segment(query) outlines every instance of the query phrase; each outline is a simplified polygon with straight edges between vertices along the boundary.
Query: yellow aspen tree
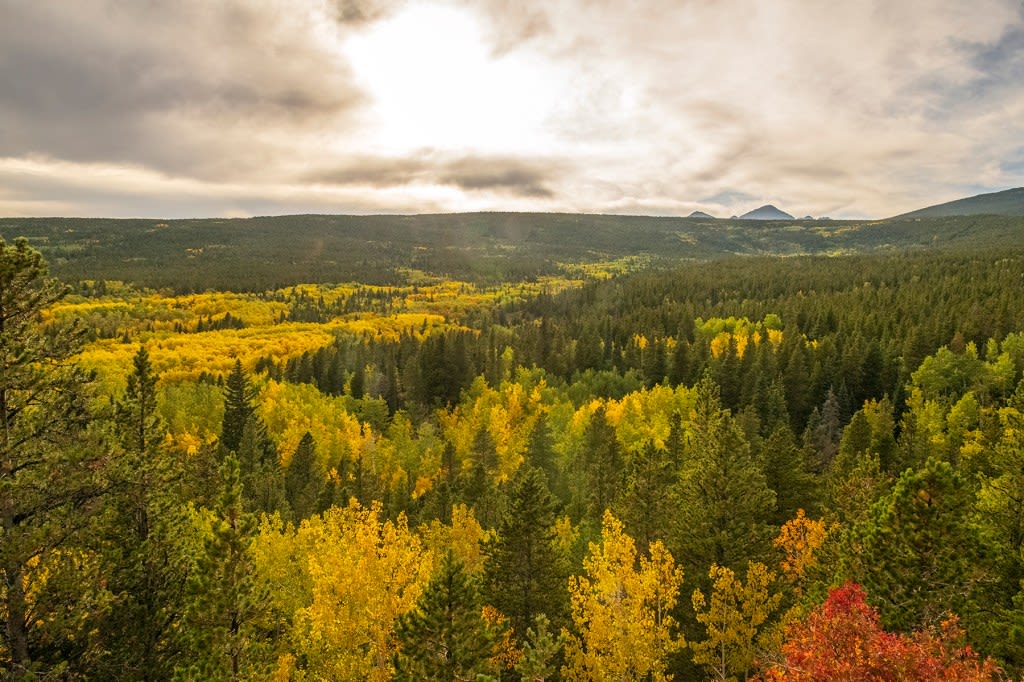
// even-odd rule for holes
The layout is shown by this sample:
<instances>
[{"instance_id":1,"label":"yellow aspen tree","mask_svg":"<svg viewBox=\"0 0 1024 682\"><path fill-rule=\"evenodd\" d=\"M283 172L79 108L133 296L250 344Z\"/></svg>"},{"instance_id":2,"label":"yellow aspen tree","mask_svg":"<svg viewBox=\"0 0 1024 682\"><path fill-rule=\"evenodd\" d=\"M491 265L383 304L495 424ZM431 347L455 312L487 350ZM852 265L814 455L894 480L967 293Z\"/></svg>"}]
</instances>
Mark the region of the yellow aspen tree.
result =
<instances>
[{"instance_id":1,"label":"yellow aspen tree","mask_svg":"<svg viewBox=\"0 0 1024 682\"><path fill-rule=\"evenodd\" d=\"M778 535L773 541L773 546L784 554L780 564L785 580L799 592L806 577L807 571L817 563L817 553L824 543L829 534L837 528L837 523L829 527L824 521L807 518L803 509L798 509L794 518L783 524Z\"/></svg>"},{"instance_id":2,"label":"yellow aspen tree","mask_svg":"<svg viewBox=\"0 0 1024 682\"><path fill-rule=\"evenodd\" d=\"M295 547L309 553L304 557L311 593L307 606L295 612L292 638L295 654L302 662L304 680L389 680L393 676L392 658L397 645L394 629L398 616L412 608L429 580L433 567L433 557L409 528L403 515L393 522L380 520L380 504L366 510L353 501L347 508L330 508L320 517L314 516L298 528Z\"/></svg>"},{"instance_id":3,"label":"yellow aspen tree","mask_svg":"<svg viewBox=\"0 0 1024 682\"><path fill-rule=\"evenodd\" d=\"M745 582L739 580L730 568L712 565L709 573L712 583L709 599L699 589L693 592L692 601L697 621L704 625L708 639L691 644L694 662L705 667L713 679L721 682L748 679L762 645L761 639L762 628L780 604L782 594L769 592L775 577L761 562L749 562Z\"/></svg>"},{"instance_id":4,"label":"yellow aspen tree","mask_svg":"<svg viewBox=\"0 0 1024 682\"><path fill-rule=\"evenodd\" d=\"M418 534L426 548L440 558L450 549L462 564L467 573L476 576L482 573L486 560L483 545L494 538L494 531L485 530L475 518L474 510L462 503L452 506L450 526L434 519L429 525L425 524L418 527Z\"/></svg>"},{"instance_id":5,"label":"yellow aspen tree","mask_svg":"<svg viewBox=\"0 0 1024 682\"><path fill-rule=\"evenodd\" d=\"M606 510L603 519L601 544L590 544L589 555L584 561L585 576L573 576L569 581L572 617L578 636L563 629L566 665L562 669L563 676L570 681L609 681L648 680L655 682L673 679L667 672L668 657L685 646L682 636L676 634L677 624L670 614L676 602L683 575L660 541L650 544L649 558L641 557L637 565L637 553L633 539L623 531L623 524Z\"/></svg>"},{"instance_id":6,"label":"yellow aspen tree","mask_svg":"<svg viewBox=\"0 0 1024 682\"><path fill-rule=\"evenodd\" d=\"M772 545L782 555L779 564L783 584L784 602L781 606L782 613L774 625L771 633L763 633L762 638L772 637L772 642L765 645L774 649L775 655L780 652L787 628L805 615L804 595L807 586L820 576L819 554L827 550L824 543L840 528L838 523L827 524L825 520L808 518L803 509L798 509L794 518L783 524Z\"/></svg>"}]
</instances>

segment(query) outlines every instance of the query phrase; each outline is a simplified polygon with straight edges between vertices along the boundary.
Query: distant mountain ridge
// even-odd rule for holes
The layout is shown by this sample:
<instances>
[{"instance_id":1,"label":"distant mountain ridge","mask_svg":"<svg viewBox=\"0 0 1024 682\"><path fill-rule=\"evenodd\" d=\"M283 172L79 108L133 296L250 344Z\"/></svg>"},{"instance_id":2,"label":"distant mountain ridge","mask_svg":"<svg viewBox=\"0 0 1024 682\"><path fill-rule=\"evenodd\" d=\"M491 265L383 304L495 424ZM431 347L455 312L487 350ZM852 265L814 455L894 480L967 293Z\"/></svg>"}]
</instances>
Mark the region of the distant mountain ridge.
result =
<instances>
[{"instance_id":1,"label":"distant mountain ridge","mask_svg":"<svg viewBox=\"0 0 1024 682\"><path fill-rule=\"evenodd\" d=\"M700 210L696 210L687 216L689 218L714 219L716 217Z\"/></svg>"},{"instance_id":2,"label":"distant mountain ridge","mask_svg":"<svg viewBox=\"0 0 1024 682\"><path fill-rule=\"evenodd\" d=\"M781 210L770 204L768 204L741 215L738 219L745 220L794 220L793 216Z\"/></svg>"},{"instance_id":3,"label":"distant mountain ridge","mask_svg":"<svg viewBox=\"0 0 1024 682\"><path fill-rule=\"evenodd\" d=\"M1024 187L990 193L986 193L927 207L896 216L898 218L922 218L976 215L1024 216Z\"/></svg>"},{"instance_id":4,"label":"distant mountain ridge","mask_svg":"<svg viewBox=\"0 0 1024 682\"><path fill-rule=\"evenodd\" d=\"M513 278L563 275L574 263L667 263L735 256L802 256L892 252L928 249L986 250L991 248L1024 250L1024 207L1024 188L965 199L885 220L798 220L770 205L745 214L744 220L620 215L500 212L405 215L300 215L229 219L0 218L0 237L9 241L23 235L49 259L51 273L66 281L111 280L186 293L207 290L263 291L309 282L405 283L410 273L491 284ZM931 216L957 210L962 214Z\"/></svg>"},{"instance_id":5,"label":"distant mountain ridge","mask_svg":"<svg viewBox=\"0 0 1024 682\"><path fill-rule=\"evenodd\" d=\"M51 273L64 280L119 280L150 288L186 292L225 289L264 291L306 282L363 282L383 285L406 281L409 270L452 279L491 283L514 277L564 274L567 263L605 263L622 259L663 263L717 258L732 255L771 256L831 255L924 249L1024 248L1024 219L996 215L893 219L878 221L691 219L686 218L575 214L472 213L374 216L303 215L237 219L136 219L0 218L0 237L9 241L23 235L49 259Z\"/></svg>"}]
</instances>

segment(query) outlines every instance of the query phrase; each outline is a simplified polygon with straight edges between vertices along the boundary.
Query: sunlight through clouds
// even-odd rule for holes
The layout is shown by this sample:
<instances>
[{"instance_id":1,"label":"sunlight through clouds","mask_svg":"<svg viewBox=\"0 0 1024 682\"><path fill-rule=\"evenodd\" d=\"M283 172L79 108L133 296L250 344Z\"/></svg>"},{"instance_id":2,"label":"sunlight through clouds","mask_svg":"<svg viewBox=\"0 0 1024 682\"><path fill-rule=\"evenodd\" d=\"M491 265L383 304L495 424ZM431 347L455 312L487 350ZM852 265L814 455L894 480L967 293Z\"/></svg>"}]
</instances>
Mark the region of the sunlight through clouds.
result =
<instances>
[{"instance_id":1,"label":"sunlight through clouds","mask_svg":"<svg viewBox=\"0 0 1024 682\"><path fill-rule=\"evenodd\" d=\"M0 100L0 155L11 181L0 195L0 215L42 214L55 208L76 215L181 217L245 213L512 210L612 212L676 215L701 210L726 217L769 202L796 213L840 217L881 217L975 193L1024 185L1019 149L1024 133L1024 9L1019 0L923 0L823 3L806 0L690 0L684 3L638 0L629 4L572 0L526 3L501 0L180 0L169 4L0 0L0 82L9 84ZM77 182L69 180L68 168L112 169ZM10 170L29 160L32 175Z\"/></svg>"},{"instance_id":2,"label":"sunlight through clouds","mask_svg":"<svg viewBox=\"0 0 1024 682\"><path fill-rule=\"evenodd\" d=\"M437 5L412 5L360 34L350 37L345 46L358 84L371 96L372 104L364 116L374 147L389 154L420 149L467 150L490 152L538 153L554 143L544 128L559 92L560 68L514 52L495 56L484 42L479 21L469 10Z\"/></svg>"}]
</instances>

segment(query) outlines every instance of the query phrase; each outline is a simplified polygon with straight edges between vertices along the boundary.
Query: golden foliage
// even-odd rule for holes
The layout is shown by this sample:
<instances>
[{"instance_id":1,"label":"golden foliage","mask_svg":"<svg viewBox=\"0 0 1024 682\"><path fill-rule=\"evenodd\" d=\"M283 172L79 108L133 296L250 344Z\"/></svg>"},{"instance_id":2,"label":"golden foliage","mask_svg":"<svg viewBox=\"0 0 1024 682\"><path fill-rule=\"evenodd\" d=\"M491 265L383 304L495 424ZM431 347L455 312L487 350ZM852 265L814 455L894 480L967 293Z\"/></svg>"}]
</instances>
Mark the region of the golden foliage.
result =
<instances>
[{"instance_id":1,"label":"golden foliage","mask_svg":"<svg viewBox=\"0 0 1024 682\"><path fill-rule=\"evenodd\" d=\"M381 521L379 503L366 510L354 502L348 507L331 509L302 523L297 530L265 524L254 546L257 574L272 585L277 609L293 617L288 639L291 650L279 658L279 669L288 673L289 655L305 661L302 678L317 680L369 680L383 682L394 675L391 660L397 646L393 630L397 617L414 606L433 570L433 555L409 528L403 515L395 521Z\"/></svg>"},{"instance_id":2,"label":"golden foliage","mask_svg":"<svg viewBox=\"0 0 1024 682\"><path fill-rule=\"evenodd\" d=\"M816 563L816 553L824 543L830 533L836 529L838 525L827 526L823 520L816 520L807 518L803 509L798 509L795 518L788 521L782 526L778 535L773 541L773 546L782 551L783 555L780 566L786 579L790 584L797 585L805 578L807 570Z\"/></svg>"},{"instance_id":3,"label":"golden foliage","mask_svg":"<svg viewBox=\"0 0 1024 682\"><path fill-rule=\"evenodd\" d=\"M760 640L761 629L779 606L782 596L781 592L771 593L770 587L775 578L763 563L749 561L745 582L740 581L730 568L713 565L708 573L713 583L708 599L700 590L693 591L692 602L697 621L706 627L706 640L691 643L694 662L705 667L715 680L723 682L748 677L762 646Z\"/></svg>"},{"instance_id":4,"label":"golden foliage","mask_svg":"<svg viewBox=\"0 0 1024 682\"><path fill-rule=\"evenodd\" d=\"M452 507L452 524L446 525L435 519L428 524L420 526L418 530L426 547L438 556L443 556L450 548L458 560L462 563L467 573L478 575L482 573L486 557L483 551L483 544L493 538L496 531L484 529L476 519L472 508L460 503Z\"/></svg>"},{"instance_id":5,"label":"golden foliage","mask_svg":"<svg viewBox=\"0 0 1024 682\"><path fill-rule=\"evenodd\" d=\"M636 569L637 555L633 539L624 533L622 523L606 510L603 521L601 544L590 544L590 553L584 561L585 576L571 576L569 583L573 621L580 637L564 630L566 666L561 670L566 679L582 681L641 680L669 680L673 677L667 673L667 657L684 646L683 637L675 633L676 623L671 615L683 577L681 569L676 568L672 556L659 541L651 544L649 557L641 557Z\"/></svg>"}]
</instances>

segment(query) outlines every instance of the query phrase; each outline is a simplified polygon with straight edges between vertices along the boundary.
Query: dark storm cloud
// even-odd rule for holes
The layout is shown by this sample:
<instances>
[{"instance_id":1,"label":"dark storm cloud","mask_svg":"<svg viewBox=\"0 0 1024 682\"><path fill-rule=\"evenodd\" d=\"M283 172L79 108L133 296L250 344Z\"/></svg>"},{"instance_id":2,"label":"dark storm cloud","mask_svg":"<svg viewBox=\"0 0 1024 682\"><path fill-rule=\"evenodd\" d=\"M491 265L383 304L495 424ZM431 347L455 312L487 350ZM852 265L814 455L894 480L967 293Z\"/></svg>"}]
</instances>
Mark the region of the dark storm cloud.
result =
<instances>
[{"instance_id":1,"label":"dark storm cloud","mask_svg":"<svg viewBox=\"0 0 1024 682\"><path fill-rule=\"evenodd\" d=\"M512 196L542 198L554 196L549 184L567 170L565 162L504 157L468 156L455 158L430 152L397 159L366 158L350 164L305 175L303 181L339 185L362 185L380 188L418 183L446 185L469 191L491 191Z\"/></svg>"},{"instance_id":2,"label":"dark storm cloud","mask_svg":"<svg viewBox=\"0 0 1024 682\"><path fill-rule=\"evenodd\" d=\"M31 2L0 0L0 83L5 83L0 103L0 157L38 156L82 162L112 162L144 165L172 175L219 176L252 172L267 156L279 153L284 142L265 130L294 131L338 118L360 104L360 92L351 84L345 63L329 54L321 33L332 30L330 24L300 12L289 13L288 3L190 0L170 2Z\"/></svg>"}]
</instances>

